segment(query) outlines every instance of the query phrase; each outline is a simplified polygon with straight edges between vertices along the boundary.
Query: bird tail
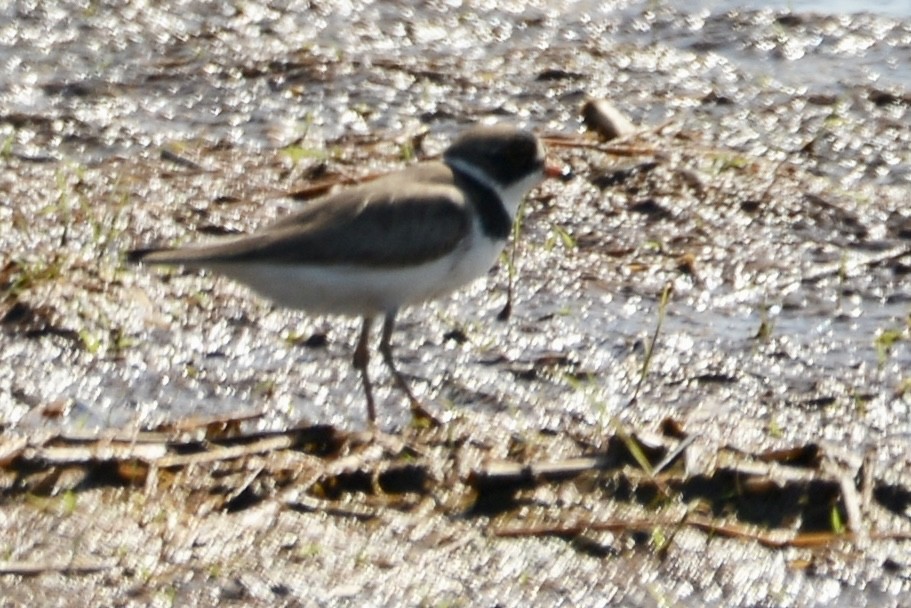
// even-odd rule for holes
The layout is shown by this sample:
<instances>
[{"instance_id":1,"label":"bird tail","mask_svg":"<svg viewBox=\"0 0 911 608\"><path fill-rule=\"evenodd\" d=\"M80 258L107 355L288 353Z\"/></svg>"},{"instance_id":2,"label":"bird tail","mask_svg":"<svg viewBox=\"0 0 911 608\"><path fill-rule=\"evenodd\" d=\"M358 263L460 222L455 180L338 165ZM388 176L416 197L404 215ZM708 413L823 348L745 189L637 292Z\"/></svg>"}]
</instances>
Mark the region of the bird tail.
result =
<instances>
[{"instance_id":1,"label":"bird tail","mask_svg":"<svg viewBox=\"0 0 911 608\"><path fill-rule=\"evenodd\" d=\"M188 257L185 250L181 250L176 248L158 247L149 247L147 248L139 248L130 250L125 253L125 258L127 262L132 263L159 264L181 264L186 262Z\"/></svg>"},{"instance_id":2,"label":"bird tail","mask_svg":"<svg viewBox=\"0 0 911 608\"><path fill-rule=\"evenodd\" d=\"M146 259L156 253L163 251L163 248L157 248L152 247L148 248L139 248L130 250L125 252L124 256L127 262L132 263L141 263L146 261Z\"/></svg>"}]
</instances>

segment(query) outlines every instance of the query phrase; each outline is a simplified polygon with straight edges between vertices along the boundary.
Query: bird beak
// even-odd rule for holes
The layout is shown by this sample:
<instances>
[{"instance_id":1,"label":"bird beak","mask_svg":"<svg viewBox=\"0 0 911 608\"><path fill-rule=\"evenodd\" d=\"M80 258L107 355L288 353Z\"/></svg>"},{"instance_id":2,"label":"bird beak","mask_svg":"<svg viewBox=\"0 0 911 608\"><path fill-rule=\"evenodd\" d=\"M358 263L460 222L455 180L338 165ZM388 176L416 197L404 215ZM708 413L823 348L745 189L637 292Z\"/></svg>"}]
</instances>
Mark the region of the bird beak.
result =
<instances>
[{"instance_id":1,"label":"bird beak","mask_svg":"<svg viewBox=\"0 0 911 608\"><path fill-rule=\"evenodd\" d=\"M544 164L544 175L548 178L555 178L565 182L572 178L573 175L570 167L554 163L549 161Z\"/></svg>"}]
</instances>

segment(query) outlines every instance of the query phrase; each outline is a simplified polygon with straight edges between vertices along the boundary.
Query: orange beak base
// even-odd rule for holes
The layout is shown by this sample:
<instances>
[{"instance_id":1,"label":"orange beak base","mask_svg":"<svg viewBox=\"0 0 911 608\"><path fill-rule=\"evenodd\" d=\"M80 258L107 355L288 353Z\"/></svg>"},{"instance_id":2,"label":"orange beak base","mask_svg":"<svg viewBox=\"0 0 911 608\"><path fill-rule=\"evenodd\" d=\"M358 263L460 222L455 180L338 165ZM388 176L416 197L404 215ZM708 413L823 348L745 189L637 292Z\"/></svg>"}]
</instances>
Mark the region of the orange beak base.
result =
<instances>
[{"instance_id":1,"label":"orange beak base","mask_svg":"<svg viewBox=\"0 0 911 608\"><path fill-rule=\"evenodd\" d=\"M552 162L546 162L544 169L544 173L547 178L556 178L562 181L567 181L573 177L572 170L567 166L559 165Z\"/></svg>"}]
</instances>

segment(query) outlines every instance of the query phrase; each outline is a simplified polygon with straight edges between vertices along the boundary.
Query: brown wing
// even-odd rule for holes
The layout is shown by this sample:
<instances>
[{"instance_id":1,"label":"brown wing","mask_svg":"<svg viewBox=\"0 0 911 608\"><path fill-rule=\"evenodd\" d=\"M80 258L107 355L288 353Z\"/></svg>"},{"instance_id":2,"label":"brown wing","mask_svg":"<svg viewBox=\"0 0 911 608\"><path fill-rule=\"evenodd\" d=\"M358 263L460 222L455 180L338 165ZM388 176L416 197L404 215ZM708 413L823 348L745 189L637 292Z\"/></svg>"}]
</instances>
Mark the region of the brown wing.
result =
<instances>
[{"instance_id":1,"label":"brown wing","mask_svg":"<svg viewBox=\"0 0 911 608\"><path fill-rule=\"evenodd\" d=\"M416 167L316 201L304 209L249 236L203 245L144 252L138 257L144 262L198 266L263 261L292 264L351 264L369 266L412 265L438 258L449 252L468 234L471 225L461 193L445 180L447 169L442 165L436 163Z\"/></svg>"}]
</instances>

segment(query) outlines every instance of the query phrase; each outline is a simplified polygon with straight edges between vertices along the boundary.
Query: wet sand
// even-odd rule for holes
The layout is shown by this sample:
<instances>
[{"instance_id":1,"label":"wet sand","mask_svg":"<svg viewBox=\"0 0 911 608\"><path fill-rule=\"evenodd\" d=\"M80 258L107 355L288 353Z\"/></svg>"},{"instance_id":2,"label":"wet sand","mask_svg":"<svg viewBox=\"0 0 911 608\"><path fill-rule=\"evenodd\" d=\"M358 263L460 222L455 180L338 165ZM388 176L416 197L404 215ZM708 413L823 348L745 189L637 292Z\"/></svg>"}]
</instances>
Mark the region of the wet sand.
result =
<instances>
[{"instance_id":1,"label":"wet sand","mask_svg":"<svg viewBox=\"0 0 911 608\"><path fill-rule=\"evenodd\" d=\"M217 14L192 3L177 12L167 3L144 9L7 11L0 130L4 140L0 189L7 203L0 208L0 454L4 528L15 531L6 546L0 588L11 606L70 596L74 603L237 605L554 605L891 606L908 593L909 440L909 238L909 23L883 17L842 18L769 12L700 15L583 3L419 11L402 20L388 4L300 14L256 2ZM576 171L574 182L540 187L527 203L517 254L513 316L503 324L507 263L452 299L403 313L396 351L420 394L449 421L445 433L413 429L391 381L377 370L381 428L397 441L379 446L358 441L365 422L358 380L348 363L357 323L278 310L221 278L184 272L161 273L125 265L121 252L139 245L246 232L301 204L324 184L343 183L437 153L465 123L509 119L550 135L552 152ZM97 451L124 435L194 455L244 437L278 436L319 422L342 437L330 450L293 442L231 458L141 461ZM579 108L587 96L608 98L642 128L621 142L601 143L582 124ZM493 495L477 482L497 462L538 466L594 457L584 471L554 479L540 475ZM658 483L647 470L682 444L681 452ZM406 488L374 482L405 464Z\"/></svg>"}]
</instances>

